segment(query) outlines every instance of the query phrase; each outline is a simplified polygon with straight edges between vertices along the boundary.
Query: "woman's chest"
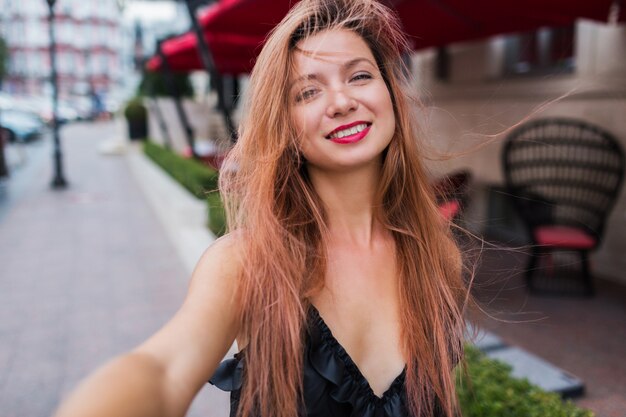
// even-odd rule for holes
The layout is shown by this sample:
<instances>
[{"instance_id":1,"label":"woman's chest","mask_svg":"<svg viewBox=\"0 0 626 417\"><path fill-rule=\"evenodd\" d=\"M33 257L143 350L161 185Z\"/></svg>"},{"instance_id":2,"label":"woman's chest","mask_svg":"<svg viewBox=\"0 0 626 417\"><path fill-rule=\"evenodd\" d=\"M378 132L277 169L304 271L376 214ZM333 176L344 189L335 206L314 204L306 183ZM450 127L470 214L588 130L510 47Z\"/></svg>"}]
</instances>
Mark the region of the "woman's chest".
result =
<instances>
[{"instance_id":1,"label":"woman's chest","mask_svg":"<svg viewBox=\"0 0 626 417\"><path fill-rule=\"evenodd\" d=\"M379 244L369 248L360 248L345 244L333 244L328 247L328 254L324 282L324 296L340 302L334 303L347 308L358 307L375 301L383 307L393 308L398 298L398 279L399 275L396 263L394 248L391 244Z\"/></svg>"},{"instance_id":2,"label":"woman's chest","mask_svg":"<svg viewBox=\"0 0 626 417\"><path fill-rule=\"evenodd\" d=\"M335 337L351 358L369 383L375 394L381 395L404 368L406 362L400 347L401 330L398 285L398 277L393 257L337 256L329 264L323 290L311 300Z\"/></svg>"}]
</instances>

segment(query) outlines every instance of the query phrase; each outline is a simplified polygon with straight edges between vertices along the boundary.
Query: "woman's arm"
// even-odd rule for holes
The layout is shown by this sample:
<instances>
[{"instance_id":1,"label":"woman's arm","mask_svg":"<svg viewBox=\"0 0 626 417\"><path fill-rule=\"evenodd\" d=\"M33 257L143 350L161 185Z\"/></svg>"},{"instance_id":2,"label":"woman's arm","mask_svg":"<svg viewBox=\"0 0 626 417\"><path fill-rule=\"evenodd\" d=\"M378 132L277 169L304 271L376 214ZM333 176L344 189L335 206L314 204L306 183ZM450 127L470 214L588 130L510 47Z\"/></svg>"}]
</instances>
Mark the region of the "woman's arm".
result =
<instances>
[{"instance_id":1,"label":"woman's arm","mask_svg":"<svg viewBox=\"0 0 626 417\"><path fill-rule=\"evenodd\" d=\"M76 389L57 411L56 417L104 417L183 416L197 392L208 380L232 344L238 332L238 309L235 293L236 280L241 266L233 237L225 237L215 242L203 255L193 273L187 296L181 308L165 326L135 350L113 360L91 375Z\"/></svg>"}]
</instances>

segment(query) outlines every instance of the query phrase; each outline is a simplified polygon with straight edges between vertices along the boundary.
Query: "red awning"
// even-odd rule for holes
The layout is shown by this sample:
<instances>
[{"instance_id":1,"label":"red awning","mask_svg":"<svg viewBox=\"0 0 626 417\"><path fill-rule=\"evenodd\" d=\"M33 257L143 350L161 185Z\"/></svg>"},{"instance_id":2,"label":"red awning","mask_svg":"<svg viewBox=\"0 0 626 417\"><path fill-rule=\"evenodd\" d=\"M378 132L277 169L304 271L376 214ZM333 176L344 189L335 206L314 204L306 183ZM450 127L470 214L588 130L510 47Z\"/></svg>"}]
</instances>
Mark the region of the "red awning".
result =
<instances>
[{"instance_id":1,"label":"red awning","mask_svg":"<svg viewBox=\"0 0 626 417\"><path fill-rule=\"evenodd\" d=\"M206 32L230 33L234 33L251 36L259 36L265 38L269 31L281 21L291 7L299 1L297 0L220 0L216 5L208 9L206 13L199 18L200 23Z\"/></svg>"},{"instance_id":2,"label":"red awning","mask_svg":"<svg viewBox=\"0 0 626 417\"><path fill-rule=\"evenodd\" d=\"M445 45L454 42L473 40L497 34L525 31L545 26L564 26L572 23L578 18L586 18L606 22L613 0L472 0L387 0L396 8L414 49ZM278 23L297 0L221 0L199 18L200 23L220 73L236 74L249 72L264 40L270 30ZM163 43L163 49L173 70L186 71L202 68L194 33L188 33ZM159 57L154 57L147 63L148 69L154 70L159 68L161 64ZM622 12L618 20L626 21L626 13Z\"/></svg>"},{"instance_id":3,"label":"red awning","mask_svg":"<svg viewBox=\"0 0 626 417\"><path fill-rule=\"evenodd\" d=\"M270 0L221 0L208 9L205 14L199 17L199 21L213 57L218 71L223 74L249 73L269 31L280 21L290 8L290 2L281 0L274 1ZM171 69L175 71L189 71L204 68L197 48L197 40L194 32L190 32L162 43L162 47ZM161 66L161 59L157 55L149 60L146 66L150 70L158 70Z\"/></svg>"},{"instance_id":4,"label":"red awning","mask_svg":"<svg viewBox=\"0 0 626 417\"><path fill-rule=\"evenodd\" d=\"M511 0L507 1L495 0L399 0L395 7L401 19L405 31L409 36L415 49L444 45L454 42L474 40L494 35L532 30L541 27L554 27L570 25L578 18L586 18L604 22L608 21L609 11L614 0ZM622 13L620 17L622 21L626 18L626 13Z\"/></svg>"},{"instance_id":5,"label":"red awning","mask_svg":"<svg viewBox=\"0 0 626 417\"><path fill-rule=\"evenodd\" d=\"M236 74L249 72L254 64L254 60L262 45L264 38L230 34L204 33L219 72L226 74ZM203 68L197 45L197 39L195 33L190 32L162 43L162 48L172 71L186 72ZM146 63L147 70L158 70L162 64L160 56L155 56Z\"/></svg>"}]
</instances>

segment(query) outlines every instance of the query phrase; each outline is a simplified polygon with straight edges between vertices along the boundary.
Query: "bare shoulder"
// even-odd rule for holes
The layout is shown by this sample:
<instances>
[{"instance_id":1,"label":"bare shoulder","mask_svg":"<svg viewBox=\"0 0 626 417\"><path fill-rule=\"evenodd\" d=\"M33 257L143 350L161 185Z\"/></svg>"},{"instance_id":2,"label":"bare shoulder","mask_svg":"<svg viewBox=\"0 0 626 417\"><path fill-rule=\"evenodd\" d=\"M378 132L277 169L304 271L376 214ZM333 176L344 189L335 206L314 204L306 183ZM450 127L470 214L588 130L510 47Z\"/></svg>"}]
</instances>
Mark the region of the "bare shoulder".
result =
<instances>
[{"instance_id":1,"label":"bare shoulder","mask_svg":"<svg viewBox=\"0 0 626 417\"><path fill-rule=\"evenodd\" d=\"M219 238L205 250L194 270L190 284L191 287L202 285L209 282L212 284L222 284L227 286L231 286L237 278L242 268L241 246L239 238L233 234L229 234Z\"/></svg>"}]
</instances>

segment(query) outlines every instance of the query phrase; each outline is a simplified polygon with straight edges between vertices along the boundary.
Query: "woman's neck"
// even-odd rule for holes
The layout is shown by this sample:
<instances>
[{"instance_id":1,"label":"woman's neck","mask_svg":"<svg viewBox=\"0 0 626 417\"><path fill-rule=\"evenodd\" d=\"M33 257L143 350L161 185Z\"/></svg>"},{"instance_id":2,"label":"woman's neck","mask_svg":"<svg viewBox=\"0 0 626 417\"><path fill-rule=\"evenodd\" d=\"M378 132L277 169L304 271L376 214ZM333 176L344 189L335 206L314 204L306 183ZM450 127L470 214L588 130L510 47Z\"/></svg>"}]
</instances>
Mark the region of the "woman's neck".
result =
<instances>
[{"instance_id":1,"label":"woman's neck","mask_svg":"<svg viewBox=\"0 0 626 417\"><path fill-rule=\"evenodd\" d=\"M331 240L355 244L362 246L371 246L374 239L379 236L382 228L375 218L375 206L380 203L376 201L376 195L381 175L381 167L379 163L372 164L347 171L337 172L318 169L314 167L309 167L309 175L314 188L323 201L328 218L328 227Z\"/></svg>"}]
</instances>

